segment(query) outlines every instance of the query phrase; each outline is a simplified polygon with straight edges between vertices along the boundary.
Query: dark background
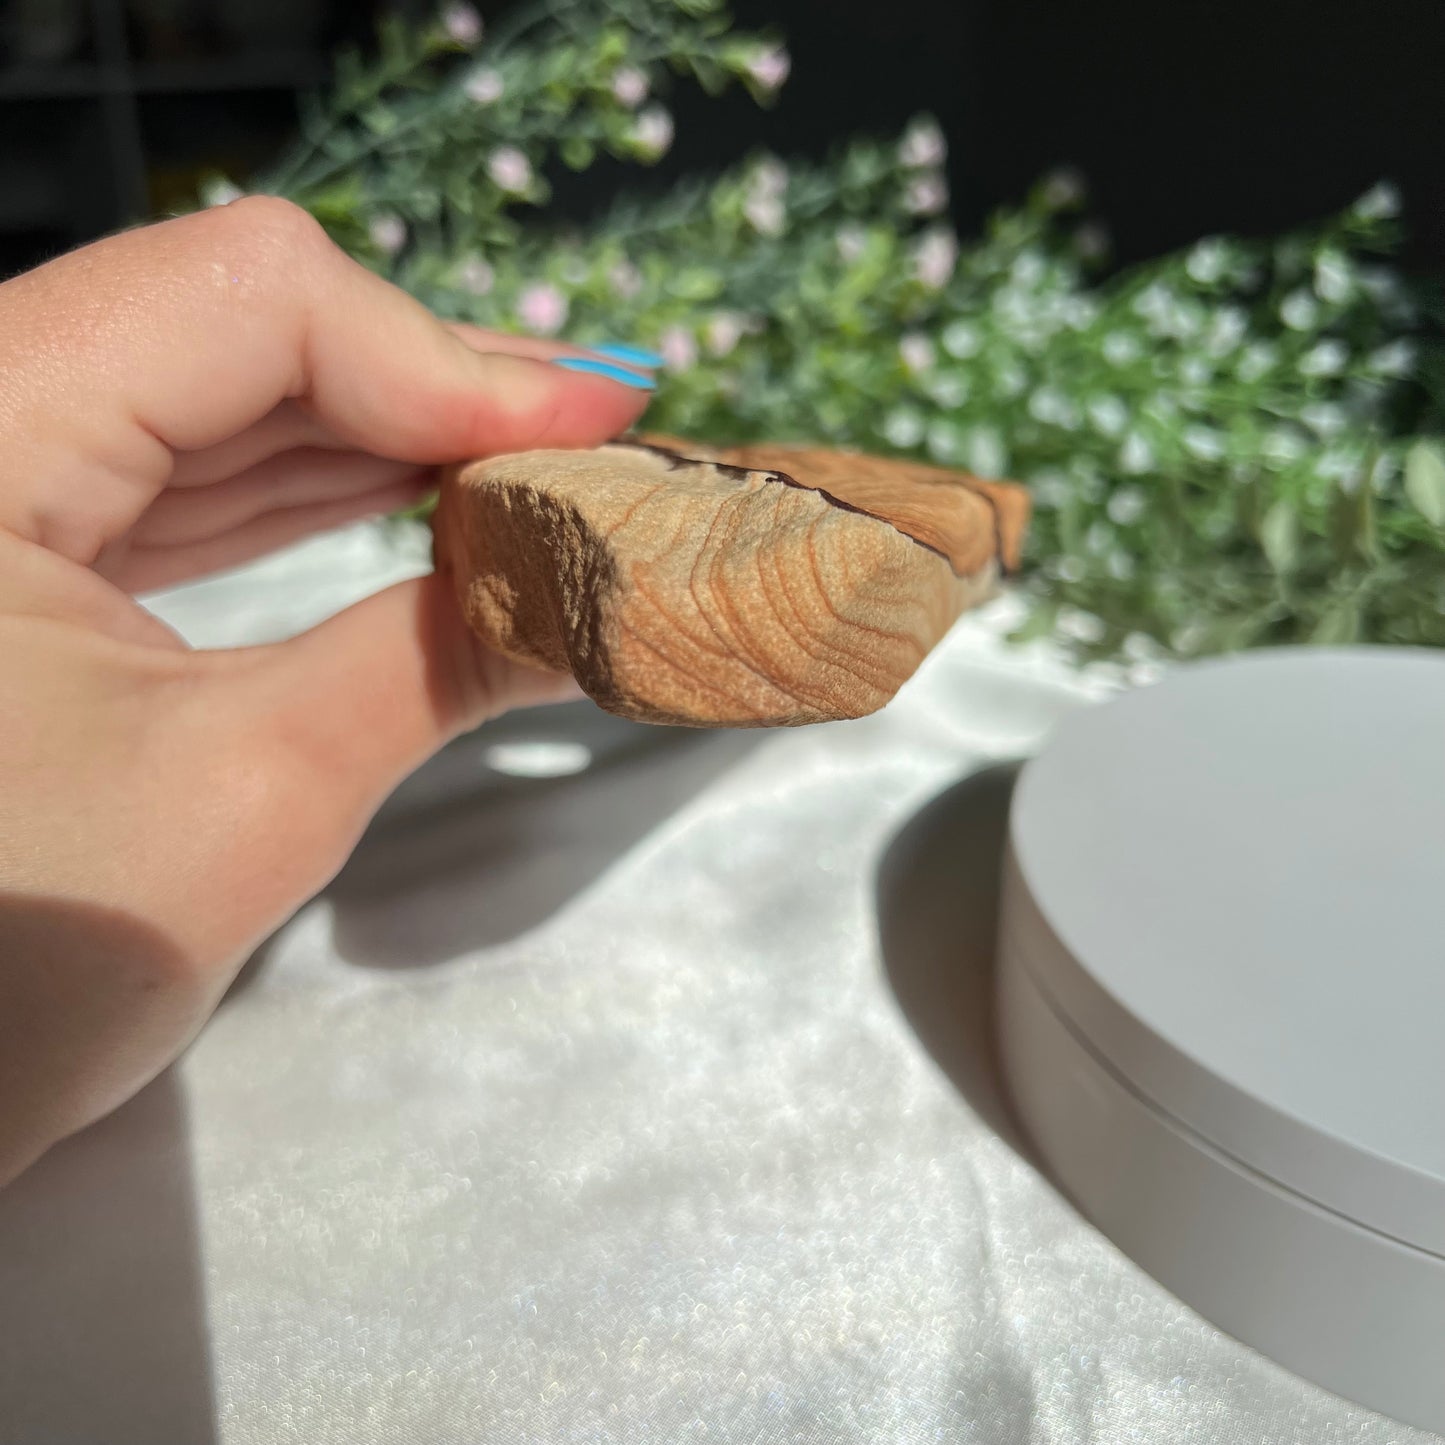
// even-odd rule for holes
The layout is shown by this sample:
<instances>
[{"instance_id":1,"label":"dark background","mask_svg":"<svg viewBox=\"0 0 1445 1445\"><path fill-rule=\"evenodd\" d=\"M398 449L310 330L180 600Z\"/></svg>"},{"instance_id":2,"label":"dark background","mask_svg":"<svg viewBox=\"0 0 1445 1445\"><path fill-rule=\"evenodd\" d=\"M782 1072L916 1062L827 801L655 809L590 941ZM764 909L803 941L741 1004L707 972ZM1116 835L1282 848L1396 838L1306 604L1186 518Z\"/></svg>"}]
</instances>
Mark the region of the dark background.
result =
<instances>
[{"instance_id":1,"label":"dark background","mask_svg":"<svg viewBox=\"0 0 1445 1445\"><path fill-rule=\"evenodd\" d=\"M949 134L955 220L972 231L994 205L1018 197L1041 172L1065 162L1083 170L1121 263L1156 254L1212 232L1272 233L1340 207L1381 178L1394 179L1406 197L1407 264L1415 271L1445 272L1445 8L1438 0L1174 0L1170 5L1129 0L735 0L740 23L785 31L796 64L777 109L760 115L741 97L719 103L678 92L678 147L654 176L603 165L570 183L558 204L581 215L619 184L656 186L685 170L720 166L754 143L814 155L855 131L895 132L916 110L932 110ZM133 218L185 204L202 170L214 166L241 177L279 150L294 125L297 90L320 82L334 46L369 35L382 8L429 14L429 5L377 0L0 0L0 273L7 274ZM482 3L491 19L510 6Z\"/></svg>"}]
</instances>

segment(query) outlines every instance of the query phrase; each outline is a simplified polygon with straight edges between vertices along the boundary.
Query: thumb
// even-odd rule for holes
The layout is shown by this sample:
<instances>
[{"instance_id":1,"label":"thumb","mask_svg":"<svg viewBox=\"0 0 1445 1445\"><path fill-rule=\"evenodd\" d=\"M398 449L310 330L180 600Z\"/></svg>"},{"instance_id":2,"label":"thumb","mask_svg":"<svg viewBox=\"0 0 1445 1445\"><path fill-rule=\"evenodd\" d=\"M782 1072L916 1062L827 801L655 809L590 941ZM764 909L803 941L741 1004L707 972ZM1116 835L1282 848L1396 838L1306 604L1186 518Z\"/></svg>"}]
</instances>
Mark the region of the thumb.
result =
<instances>
[{"instance_id":1,"label":"thumb","mask_svg":"<svg viewBox=\"0 0 1445 1445\"><path fill-rule=\"evenodd\" d=\"M309 824L337 848L337 867L391 789L448 741L508 709L581 696L572 677L520 665L483 645L466 627L444 577L433 574L388 588L290 641L232 656L246 659L241 696L287 773L293 804L307 810Z\"/></svg>"}]
</instances>

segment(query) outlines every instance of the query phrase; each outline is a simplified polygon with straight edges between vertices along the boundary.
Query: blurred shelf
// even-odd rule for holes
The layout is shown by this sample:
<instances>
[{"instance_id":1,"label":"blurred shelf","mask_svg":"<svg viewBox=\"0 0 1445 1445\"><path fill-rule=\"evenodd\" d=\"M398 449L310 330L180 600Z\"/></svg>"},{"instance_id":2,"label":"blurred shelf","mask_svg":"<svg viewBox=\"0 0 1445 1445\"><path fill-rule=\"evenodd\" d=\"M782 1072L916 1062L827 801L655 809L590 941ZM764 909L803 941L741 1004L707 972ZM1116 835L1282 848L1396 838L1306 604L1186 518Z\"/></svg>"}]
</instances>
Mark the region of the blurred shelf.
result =
<instances>
[{"instance_id":1,"label":"blurred shelf","mask_svg":"<svg viewBox=\"0 0 1445 1445\"><path fill-rule=\"evenodd\" d=\"M0 101L93 97L109 94L180 94L243 90L296 90L316 86L327 72L319 57L298 52L140 63L128 69L81 62L43 67L8 67L0 72Z\"/></svg>"},{"instance_id":2,"label":"blurred shelf","mask_svg":"<svg viewBox=\"0 0 1445 1445\"><path fill-rule=\"evenodd\" d=\"M104 80L106 73L103 67L93 63L75 62L40 66L10 65L0 70L0 100L87 97L100 94L105 87Z\"/></svg>"}]
</instances>

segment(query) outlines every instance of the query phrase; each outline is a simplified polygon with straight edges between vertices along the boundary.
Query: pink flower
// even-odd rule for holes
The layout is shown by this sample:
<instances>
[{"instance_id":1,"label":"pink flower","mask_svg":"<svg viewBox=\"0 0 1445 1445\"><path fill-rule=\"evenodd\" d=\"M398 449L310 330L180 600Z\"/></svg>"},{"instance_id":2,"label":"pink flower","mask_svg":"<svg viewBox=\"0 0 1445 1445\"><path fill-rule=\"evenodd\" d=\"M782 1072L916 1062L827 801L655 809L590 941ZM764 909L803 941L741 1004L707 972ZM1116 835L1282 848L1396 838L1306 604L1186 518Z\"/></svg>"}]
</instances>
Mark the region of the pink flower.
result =
<instances>
[{"instance_id":1,"label":"pink flower","mask_svg":"<svg viewBox=\"0 0 1445 1445\"><path fill-rule=\"evenodd\" d=\"M657 158L666 152L672 143L674 136L674 125L671 115L660 106L652 106L642 112L638 117L632 129L632 139L639 149L650 158Z\"/></svg>"},{"instance_id":2,"label":"pink flower","mask_svg":"<svg viewBox=\"0 0 1445 1445\"><path fill-rule=\"evenodd\" d=\"M508 193L521 194L530 187L533 176L531 165L524 153L514 147L504 146L493 151L487 162L488 174L497 186Z\"/></svg>"},{"instance_id":3,"label":"pink flower","mask_svg":"<svg viewBox=\"0 0 1445 1445\"><path fill-rule=\"evenodd\" d=\"M489 264L478 257L470 257L458 268L457 277L458 283L466 290L477 296L486 295L492 288L495 278L493 269Z\"/></svg>"},{"instance_id":4,"label":"pink flower","mask_svg":"<svg viewBox=\"0 0 1445 1445\"><path fill-rule=\"evenodd\" d=\"M1077 205L1084 199L1085 187L1081 173L1071 168L1063 168L1050 173L1045 179L1042 189L1042 197L1045 205L1052 209L1066 209Z\"/></svg>"},{"instance_id":5,"label":"pink flower","mask_svg":"<svg viewBox=\"0 0 1445 1445\"><path fill-rule=\"evenodd\" d=\"M768 196L781 197L786 191L789 179L789 173L785 164L776 158L769 156L758 162L750 175L750 188L754 193Z\"/></svg>"},{"instance_id":6,"label":"pink flower","mask_svg":"<svg viewBox=\"0 0 1445 1445\"><path fill-rule=\"evenodd\" d=\"M743 208L745 217L758 233L768 236L779 236L785 228L785 211L781 200L775 195L764 193L755 193L746 200Z\"/></svg>"},{"instance_id":7,"label":"pink flower","mask_svg":"<svg viewBox=\"0 0 1445 1445\"><path fill-rule=\"evenodd\" d=\"M453 3L446 7L442 15L442 25L445 32L456 44L470 48L478 43L483 33L483 24L478 12L468 3Z\"/></svg>"},{"instance_id":8,"label":"pink flower","mask_svg":"<svg viewBox=\"0 0 1445 1445\"><path fill-rule=\"evenodd\" d=\"M497 70L489 67L480 67L471 71L464 80L462 88L465 95L478 105L489 105L501 98L505 88L503 78Z\"/></svg>"},{"instance_id":9,"label":"pink flower","mask_svg":"<svg viewBox=\"0 0 1445 1445\"><path fill-rule=\"evenodd\" d=\"M1074 237L1074 243L1079 254L1084 260L1095 261L1105 258L1110 248L1110 237L1105 227L1099 223L1088 222L1078 228Z\"/></svg>"},{"instance_id":10,"label":"pink flower","mask_svg":"<svg viewBox=\"0 0 1445 1445\"><path fill-rule=\"evenodd\" d=\"M558 288L548 283L536 283L524 288L517 301L517 314L524 325L534 333L546 336L556 335L566 323L569 310L568 301Z\"/></svg>"},{"instance_id":11,"label":"pink flower","mask_svg":"<svg viewBox=\"0 0 1445 1445\"><path fill-rule=\"evenodd\" d=\"M692 334L680 327L674 326L666 329L661 335L658 348L669 371L685 371L696 363L698 356L697 344Z\"/></svg>"},{"instance_id":12,"label":"pink flower","mask_svg":"<svg viewBox=\"0 0 1445 1445\"><path fill-rule=\"evenodd\" d=\"M791 69L791 60L787 51L781 47L775 47L760 52L746 65L747 72L760 87L768 91L775 91L787 80Z\"/></svg>"},{"instance_id":13,"label":"pink flower","mask_svg":"<svg viewBox=\"0 0 1445 1445\"><path fill-rule=\"evenodd\" d=\"M839 255L845 264L852 265L861 259L867 247L867 233L861 226L849 224L839 228L835 240Z\"/></svg>"},{"instance_id":14,"label":"pink flower","mask_svg":"<svg viewBox=\"0 0 1445 1445\"><path fill-rule=\"evenodd\" d=\"M709 321L705 330L705 338L708 350L713 356L722 357L731 354L746 331L745 318L730 312L717 312Z\"/></svg>"},{"instance_id":15,"label":"pink flower","mask_svg":"<svg viewBox=\"0 0 1445 1445\"><path fill-rule=\"evenodd\" d=\"M935 355L933 344L925 335L916 332L907 334L900 340L899 351L901 359L910 372L917 373L929 370L934 365Z\"/></svg>"},{"instance_id":16,"label":"pink flower","mask_svg":"<svg viewBox=\"0 0 1445 1445\"><path fill-rule=\"evenodd\" d=\"M611 87L612 93L616 100L629 110L635 110L647 99L650 89L648 79L644 72L634 67L625 67L617 71L613 77Z\"/></svg>"},{"instance_id":17,"label":"pink flower","mask_svg":"<svg viewBox=\"0 0 1445 1445\"><path fill-rule=\"evenodd\" d=\"M621 299L628 300L636 296L642 287L643 279L639 270L631 262L624 260L613 265L608 271L608 282L615 294Z\"/></svg>"},{"instance_id":18,"label":"pink flower","mask_svg":"<svg viewBox=\"0 0 1445 1445\"><path fill-rule=\"evenodd\" d=\"M913 258L915 276L925 286L932 290L941 290L952 277L958 259L958 245L954 232L942 226L927 231L915 247Z\"/></svg>"},{"instance_id":19,"label":"pink flower","mask_svg":"<svg viewBox=\"0 0 1445 1445\"><path fill-rule=\"evenodd\" d=\"M912 168L929 168L941 166L947 157L946 141L940 128L931 121L918 121L913 124L905 134L899 148L899 160L904 166Z\"/></svg>"},{"instance_id":20,"label":"pink flower","mask_svg":"<svg viewBox=\"0 0 1445 1445\"><path fill-rule=\"evenodd\" d=\"M936 172L926 172L911 181L906 192L905 205L911 213L919 215L934 215L944 210L948 202L948 187L942 175Z\"/></svg>"},{"instance_id":21,"label":"pink flower","mask_svg":"<svg viewBox=\"0 0 1445 1445\"><path fill-rule=\"evenodd\" d=\"M384 214L376 217L371 221L368 230L371 241L378 250L389 256L398 253L407 241L407 229L403 221L394 215Z\"/></svg>"}]
</instances>

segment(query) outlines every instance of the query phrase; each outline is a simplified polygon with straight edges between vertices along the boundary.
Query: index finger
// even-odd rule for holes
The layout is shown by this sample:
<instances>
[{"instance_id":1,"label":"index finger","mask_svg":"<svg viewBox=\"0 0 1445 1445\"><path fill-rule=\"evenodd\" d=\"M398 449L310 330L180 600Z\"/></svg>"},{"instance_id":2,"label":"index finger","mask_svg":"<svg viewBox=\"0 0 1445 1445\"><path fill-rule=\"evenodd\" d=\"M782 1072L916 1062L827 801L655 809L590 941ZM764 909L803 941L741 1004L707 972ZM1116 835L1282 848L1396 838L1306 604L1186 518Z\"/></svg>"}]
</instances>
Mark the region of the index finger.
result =
<instances>
[{"instance_id":1,"label":"index finger","mask_svg":"<svg viewBox=\"0 0 1445 1445\"><path fill-rule=\"evenodd\" d=\"M645 393L600 376L557 368L541 357L474 349L407 295L345 256L303 210L273 198L256 197L130 232L82 249L0 287L0 427L8 441L0 492L0 524L86 563L129 526L169 479L173 451L205 448L233 435L291 397L312 411L342 442L382 456L425 464L533 447L594 445L628 428L643 408Z\"/></svg>"}]
</instances>

